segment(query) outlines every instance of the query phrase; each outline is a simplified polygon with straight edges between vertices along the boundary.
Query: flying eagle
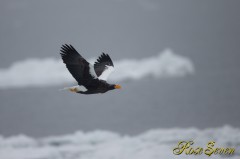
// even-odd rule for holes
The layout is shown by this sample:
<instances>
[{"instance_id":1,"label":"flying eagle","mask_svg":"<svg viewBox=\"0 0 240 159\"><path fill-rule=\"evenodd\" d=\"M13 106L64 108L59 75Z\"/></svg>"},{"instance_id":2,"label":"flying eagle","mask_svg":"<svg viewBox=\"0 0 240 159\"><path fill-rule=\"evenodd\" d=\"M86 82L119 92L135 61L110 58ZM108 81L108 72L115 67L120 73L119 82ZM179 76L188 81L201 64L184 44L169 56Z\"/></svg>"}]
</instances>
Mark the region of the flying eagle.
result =
<instances>
[{"instance_id":1,"label":"flying eagle","mask_svg":"<svg viewBox=\"0 0 240 159\"><path fill-rule=\"evenodd\" d=\"M94 64L94 66L85 60L75 49L72 45L70 45L64 44L66 45L62 45L60 52L63 62L64 63L65 63L67 68L72 75L78 83L78 84L79 85L70 87L64 88L64 90L69 90L72 92L84 94L89 94L104 93L110 90L116 89L120 89L121 87L120 85L114 84L108 84L106 81L111 72L114 70L114 66L112 61L108 54L102 53Z\"/></svg>"}]
</instances>

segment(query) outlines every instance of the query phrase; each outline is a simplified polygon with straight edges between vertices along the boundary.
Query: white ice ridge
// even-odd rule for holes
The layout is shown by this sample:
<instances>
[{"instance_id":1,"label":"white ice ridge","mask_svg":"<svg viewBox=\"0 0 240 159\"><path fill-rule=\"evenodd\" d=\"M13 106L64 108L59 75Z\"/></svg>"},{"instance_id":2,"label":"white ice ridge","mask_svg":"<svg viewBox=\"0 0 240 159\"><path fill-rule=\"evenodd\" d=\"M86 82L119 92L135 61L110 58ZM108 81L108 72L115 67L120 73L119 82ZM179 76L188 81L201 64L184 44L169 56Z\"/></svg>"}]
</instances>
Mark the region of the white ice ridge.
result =
<instances>
[{"instance_id":1,"label":"white ice ridge","mask_svg":"<svg viewBox=\"0 0 240 159\"><path fill-rule=\"evenodd\" d=\"M12 88L16 87L37 86L56 85L74 82L74 80L70 74L67 70L61 59L48 58L44 59L27 59L23 61L19 61L14 63L8 68L4 68L0 69L0 88ZM117 61L114 61L115 71L110 75L109 79L112 81L119 81L131 79L132 80L137 80L149 76L156 78L167 77L176 77L183 76L194 73L194 66L190 59L173 53L170 49L167 49L155 56L141 59L125 59ZM92 58L90 61L94 61Z\"/></svg>"},{"instance_id":2,"label":"white ice ridge","mask_svg":"<svg viewBox=\"0 0 240 159\"><path fill-rule=\"evenodd\" d=\"M7 137L0 136L0 158L3 159L67 159L184 159L200 159L204 158L219 159L223 158L236 159L240 159L240 129L228 126L217 128L213 128L201 130L194 128L187 128L181 129L177 128L165 129L159 129L151 130L136 136L125 136L109 131L101 131L85 132L79 131L73 134L40 138L33 138L23 135ZM200 155L188 155L182 154L178 156L173 154L173 148L177 146L178 142L183 140L188 141L193 140L195 144L191 147L201 147L205 149L208 142L212 140L216 142L214 147L235 148L235 154L231 156L212 155L209 157L204 154Z\"/></svg>"}]
</instances>

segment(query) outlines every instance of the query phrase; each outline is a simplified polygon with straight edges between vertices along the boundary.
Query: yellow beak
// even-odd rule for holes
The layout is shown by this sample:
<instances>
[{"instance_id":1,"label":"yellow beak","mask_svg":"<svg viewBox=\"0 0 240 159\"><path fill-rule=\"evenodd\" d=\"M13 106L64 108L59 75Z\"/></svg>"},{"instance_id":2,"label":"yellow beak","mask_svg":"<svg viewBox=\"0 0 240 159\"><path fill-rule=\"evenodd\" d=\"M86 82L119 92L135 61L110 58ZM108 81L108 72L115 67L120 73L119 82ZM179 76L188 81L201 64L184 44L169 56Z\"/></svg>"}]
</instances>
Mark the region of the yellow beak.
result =
<instances>
[{"instance_id":1,"label":"yellow beak","mask_svg":"<svg viewBox=\"0 0 240 159\"><path fill-rule=\"evenodd\" d=\"M115 85L114 88L116 89L120 89L122 87L119 85Z\"/></svg>"}]
</instances>

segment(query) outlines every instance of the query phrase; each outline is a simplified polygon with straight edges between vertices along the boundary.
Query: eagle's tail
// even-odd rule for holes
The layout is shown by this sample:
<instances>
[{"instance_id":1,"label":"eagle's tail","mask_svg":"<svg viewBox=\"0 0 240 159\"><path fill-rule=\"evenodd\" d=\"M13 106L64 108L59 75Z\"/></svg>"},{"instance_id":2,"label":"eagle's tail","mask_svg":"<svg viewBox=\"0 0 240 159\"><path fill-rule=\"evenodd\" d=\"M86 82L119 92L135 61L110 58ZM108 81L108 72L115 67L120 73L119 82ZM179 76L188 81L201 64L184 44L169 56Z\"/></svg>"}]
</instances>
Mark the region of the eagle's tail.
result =
<instances>
[{"instance_id":1,"label":"eagle's tail","mask_svg":"<svg viewBox=\"0 0 240 159\"><path fill-rule=\"evenodd\" d=\"M71 87L63 87L65 88L59 89L59 91L63 91L70 90Z\"/></svg>"},{"instance_id":2,"label":"eagle's tail","mask_svg":"<svg viewBox=\"0 0 240 159\"><path fill-rule=\"evenodd\" d=\"M78 91L76 86L72 86L74 87L64 87L63 89L59 89L59 91L66 91L67 90L73 92L77 92Z\"/></svg>"}]
</instances>

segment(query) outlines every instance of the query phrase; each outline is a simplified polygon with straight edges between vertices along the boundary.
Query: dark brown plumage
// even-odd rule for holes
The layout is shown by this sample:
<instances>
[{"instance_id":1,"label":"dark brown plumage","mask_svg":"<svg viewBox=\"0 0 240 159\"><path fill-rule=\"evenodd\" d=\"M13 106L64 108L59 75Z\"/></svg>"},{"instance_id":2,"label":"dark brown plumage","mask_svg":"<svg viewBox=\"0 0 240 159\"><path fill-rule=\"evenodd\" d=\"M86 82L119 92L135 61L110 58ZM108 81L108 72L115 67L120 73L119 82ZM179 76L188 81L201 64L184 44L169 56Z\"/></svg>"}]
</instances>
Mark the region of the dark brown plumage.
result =
<instances>
[{"instance_id":1,"label":"dark brown plumage","mask_svg":"<svg viewBox=\"0 0 240 159\"><path fill-rule=\"evenodd\" d=\"M110 90L117 89L121 88L121 85L109 84L104 80L110 73L113 69L114 65L111 59L107 54L103 53L97 60L94 65L94 67L81 56L75 49L72 45L70 45L64 44L66 45L62 45L60 52L63 61L66 65L67 68L72 75L78 83L78 86L71 87L65 88L73 92L84 94L104 93Z\"/></svg>"}]
</instances>

